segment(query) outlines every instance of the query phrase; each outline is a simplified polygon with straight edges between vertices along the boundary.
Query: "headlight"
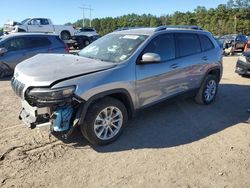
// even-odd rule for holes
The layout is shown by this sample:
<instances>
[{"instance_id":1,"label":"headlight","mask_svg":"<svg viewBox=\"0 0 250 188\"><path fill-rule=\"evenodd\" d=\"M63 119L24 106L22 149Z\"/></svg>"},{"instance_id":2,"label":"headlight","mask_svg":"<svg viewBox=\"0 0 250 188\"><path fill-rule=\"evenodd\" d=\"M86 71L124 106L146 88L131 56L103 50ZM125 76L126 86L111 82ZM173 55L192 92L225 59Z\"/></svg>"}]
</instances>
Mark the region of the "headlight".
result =
<instances>
[{"instance_id":1,"label":"headlight","mask_svg":"<svg viewBox=\"0 0 250 188\"><path fill-rule=\"evenodd\" d=\"M47 88L36 88L32 89L28 92L28 96L31 97L36 98L40 100L60 100L71 97L73 94L75 90L75 86L71 86L67 87L53 89Z\"/></svg>"}]
</instances>

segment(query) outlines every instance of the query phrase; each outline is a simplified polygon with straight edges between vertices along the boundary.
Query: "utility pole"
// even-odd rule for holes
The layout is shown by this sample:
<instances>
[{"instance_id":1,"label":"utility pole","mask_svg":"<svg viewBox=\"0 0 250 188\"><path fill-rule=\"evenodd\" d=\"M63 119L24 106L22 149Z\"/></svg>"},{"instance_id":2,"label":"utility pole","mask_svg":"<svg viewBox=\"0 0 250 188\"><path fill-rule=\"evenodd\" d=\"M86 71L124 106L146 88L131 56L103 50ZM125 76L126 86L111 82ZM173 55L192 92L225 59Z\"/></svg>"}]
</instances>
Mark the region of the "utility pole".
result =
<instances>
[{"instance_id":1,"label":"utility pole","mask_svg":"<svg viewBox=\"0 0 250 188\"><path fill-rule=\"evenodd\" d=\"M237 34L237 16L235 14L235 34Z\"/></svg>"},{"instance_id":2,"label":"utility pole","mask_svg":"<svg viewBox=\"0 0 250 188\"><path fill-rule=\"evenodd\" d=\"M85 27L85 20L84 22L85 18L85 10L88 10L89 12L90 21L89 24L90 28L92 25L91 21L92 23L92 12L93 10L90 5L87 5L85 4L81 7L79 8L82 9L83 13L83 27Z\"/></svg>"},{"instance_id":3,"label":"utility pole","mask_svg":"<svg viewBox=\"0 0 250 188\"><path fill-rule=\"evenodd\" d=\"M85 12L85 7L80 7L78 8L82 9L83 12L82 17L83 15L82 20L82 27L86 26L85 25L85 14L84 10Z\"/></svg>"},{"instance_id":4,"label":"utility pole","mask_svg":"<svg viewBox=\"0 0 250 188\"><path fill-rule=\"evenodd\" d=\"M92 8L91 10L91 5L89 5L89 9L90 17L90 27L92 27L92 14L91 14L93 10Z\"/></svg>"}]
</instances>

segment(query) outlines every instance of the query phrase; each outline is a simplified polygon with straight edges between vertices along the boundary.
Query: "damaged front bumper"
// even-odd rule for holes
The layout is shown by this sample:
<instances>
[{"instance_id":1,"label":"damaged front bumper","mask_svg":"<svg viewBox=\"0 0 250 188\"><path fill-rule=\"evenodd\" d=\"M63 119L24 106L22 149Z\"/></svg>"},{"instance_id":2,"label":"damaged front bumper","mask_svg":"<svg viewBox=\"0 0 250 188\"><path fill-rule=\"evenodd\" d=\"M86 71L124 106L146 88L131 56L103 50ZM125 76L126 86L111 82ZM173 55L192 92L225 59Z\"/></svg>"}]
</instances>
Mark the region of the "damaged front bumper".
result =
<instances>
[{"instance_id":1,"label":"damaged front bumper","mask_svg":"<svg viewBox=\"0 0 250 188\"><path fill-rule=\"evenodd\" d=\"M22 109L19 116L19 119L23 121L28 127L32 129L37 128L41 128L46 127L49 129L51 129L52 124L50 121L51 112L51 108L47 107L37 108L39 107L33 107L28 104L28 102L24 101L22 101Z\"/></svg>"},{"instance_id":2,"label":"damaged front bumper","mask_svg":"<svg viewBox=\"0 0 250 188\"><path fill-rule=\"evenodd\" d=\"M51 133L55 132L58 133L62 133L63 138L66 138L73 132L74 128L78 125L80 116L79 109L80 103L76 104L76 102L68 103L63 105L59 104L47 107L43 107L31 106L26 100L22 101L22 109L19 116L19 119L23 121L29 128L34 129L36 128L47 131Z\"/></svg>"}]
</instances>

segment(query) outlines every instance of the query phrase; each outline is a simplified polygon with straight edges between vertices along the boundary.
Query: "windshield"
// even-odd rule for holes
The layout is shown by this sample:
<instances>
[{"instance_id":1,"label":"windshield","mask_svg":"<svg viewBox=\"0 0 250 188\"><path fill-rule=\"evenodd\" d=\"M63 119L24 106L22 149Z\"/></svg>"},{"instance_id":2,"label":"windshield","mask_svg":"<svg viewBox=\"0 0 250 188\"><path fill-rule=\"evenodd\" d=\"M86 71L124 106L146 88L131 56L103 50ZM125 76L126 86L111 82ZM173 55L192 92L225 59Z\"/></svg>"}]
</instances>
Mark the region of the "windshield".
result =
<instances>
[{"instance_id":1,"label":"windshield","mask_svg":"<svg viewBox=\"0 0 250 188\"><path fill-rule=\"evenodd\" d=\"M119 63L129 58L132 54L139 46L140 44L146 40L147 36L143 35L113 34L109 34L97 40L79 52L80 57L81 56L99 60L112 62Z\"/></svg>"},{"instance_id":2,"label":"windshield","mask_svg":"<svg viewBox=\"0 0 250 188\"><path fill-rule=\"evenodd\" d=\"M28 18L26 19L22 21L21 20L21 24L25 24L28 20L31 20Z\"/></svg>"}]
</instances>

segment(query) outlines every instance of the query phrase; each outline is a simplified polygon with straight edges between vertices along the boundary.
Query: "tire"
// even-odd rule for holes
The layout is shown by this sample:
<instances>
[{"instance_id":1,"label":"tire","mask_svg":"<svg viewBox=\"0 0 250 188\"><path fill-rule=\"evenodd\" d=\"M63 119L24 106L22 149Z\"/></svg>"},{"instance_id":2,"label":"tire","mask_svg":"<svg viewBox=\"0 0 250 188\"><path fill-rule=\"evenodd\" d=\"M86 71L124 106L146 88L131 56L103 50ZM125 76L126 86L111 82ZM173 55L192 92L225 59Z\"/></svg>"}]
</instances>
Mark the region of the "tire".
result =
<instances>
[{"instance_id":1,"label":"tire","mask_svg":"<svg viewBox=\"0 0 250 188\"><path fill-rule=\"evenodd\" d=\"M91 144L96 145L105 145L110 143L114 141L121 135L122 131L126 125L128 118L127 110L123 103L118 100L114 98L108 97L99 100L91 105L88 110L83 125L81 125L81 131L83 135Z\"/></svg>"},{"instance_id":2,"label":"tire","mask_svg":"<svg viewBox=\"0 0 250 188\"><path fill-rule=\"evenodd\" d=\"M85 47L89 45L90 43L90 41L89 40L85 40L84 43L84 45Z\"/></svg>"},{"instance_id":3,"label":"tire","mask_svg":"<svg viewBox=\"0 0 250 188\"><path fill-rule=\"evenodd\" d=\"M80 50L81 49L82 49L90 44L90 41L89 40L84 38L85 39L80 39L79 42L78 46Z\"/></svg>"},{"instance_id":4,"label":"tire","mask_svg":"<svg viewBox=\"0 0 250 188\"><path fill-rule=\"evenodd\" d=\"M215 99L217 94L218 88L218 78L214 75L207 75L200 88L195 98L195 101L200 104L207 105L212 103Z\"/></svg>"},{"instance_id":5,"label":"tire","mask_svg":"<svg viewBox=\"0 0 250 188\"><path fill-rule=\"evenodd\" d=\"M62 31L60 37L61 35L61 39L64 40L70 40L71 36L69 32L67 31Z\"/></svg>"},{"instance_id":6,"label":"tire","mask_svg":"<svg viewBox=\"0 0 250 188\"><path fill-rule=\"evenodd\" d=\"M9 67L4 64L0 64L0 79L11 75L11 74L14 72L10 70Z\"/></svg>"}]
</instances>

